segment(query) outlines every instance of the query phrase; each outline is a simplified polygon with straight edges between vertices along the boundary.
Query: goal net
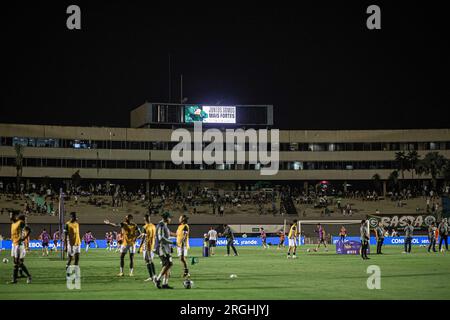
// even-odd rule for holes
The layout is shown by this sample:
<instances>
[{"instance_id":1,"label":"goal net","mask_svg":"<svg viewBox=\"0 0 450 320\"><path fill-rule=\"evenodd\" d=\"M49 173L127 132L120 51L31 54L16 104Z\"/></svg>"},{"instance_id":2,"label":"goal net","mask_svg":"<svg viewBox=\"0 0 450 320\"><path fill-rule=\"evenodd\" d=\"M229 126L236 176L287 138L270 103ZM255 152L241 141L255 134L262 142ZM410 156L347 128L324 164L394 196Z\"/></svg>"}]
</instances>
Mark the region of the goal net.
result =
<instances>
[{"instance_id":1,"label":"goal net","mask_svg":"<svg viewBox=\"0 0 450 320\"><path fill-rule=\"evenodd\" d=\"M332 243L333 236L338 237L341 232L341 228L345 229L346 236L360 236L359 231L361 220L298 220L298 225L299 235L305 237L305 244L319 244L318 223L322 226L325 241L327 245Z\"/></svg>"}]
</instances>

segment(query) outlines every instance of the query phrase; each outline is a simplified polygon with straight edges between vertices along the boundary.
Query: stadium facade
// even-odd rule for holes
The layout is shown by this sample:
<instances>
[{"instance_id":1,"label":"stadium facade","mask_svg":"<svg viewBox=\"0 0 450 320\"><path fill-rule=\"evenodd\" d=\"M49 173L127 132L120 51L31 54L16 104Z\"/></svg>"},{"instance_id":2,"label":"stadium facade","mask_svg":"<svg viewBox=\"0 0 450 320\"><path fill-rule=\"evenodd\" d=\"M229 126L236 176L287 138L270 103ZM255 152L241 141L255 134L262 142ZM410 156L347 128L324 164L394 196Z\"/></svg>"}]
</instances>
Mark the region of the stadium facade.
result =
<instances>
[{"instance_id":1,"label":"stadium facade","mask_svg":"<svg viewBox=\"0 0 450 320\"><path fill-rule=\"evenodd\" d=\"M390 173L397 168L395 152L415 150L422 156L431 151L437 151L450 159L450 129L367 130L279 130L279 172L275 175L260 176L258 164L224 164L220 165L190 164L175 165L171 160L171 150L178 142L170 141L173 130L181 126L190 127L183 117L185 105L173 105L176 109L171 113L168 106L146 103L131 112L131 128L58 126L48 125L0 124L0 177L12 178L16 176L16 152L14 146L18 144L23 145L23 167L22 178L46 178L69 179L77 170L83 179L98 180L172 181L194 183L199 182L212 186L219 184L221 188L233 187L240 182L254 182L258 181L300 183L305 185L323 180L349 182L370 181L376 173L384 183L384 190ZM261 127L270 129L273 119L271 106L254 106L261 108L263 115L253 117L259 121L251 121L252 117L247 115L246 121L241 121L230 124L212 123L208 125L223 129L230 127ZM405 174L405 179L424 179L429 177ZM251 114L257 114L252 107L242 106L237 108L235 114L239 115L238 108L247 108Z\"/></svg>"}]
</instances>

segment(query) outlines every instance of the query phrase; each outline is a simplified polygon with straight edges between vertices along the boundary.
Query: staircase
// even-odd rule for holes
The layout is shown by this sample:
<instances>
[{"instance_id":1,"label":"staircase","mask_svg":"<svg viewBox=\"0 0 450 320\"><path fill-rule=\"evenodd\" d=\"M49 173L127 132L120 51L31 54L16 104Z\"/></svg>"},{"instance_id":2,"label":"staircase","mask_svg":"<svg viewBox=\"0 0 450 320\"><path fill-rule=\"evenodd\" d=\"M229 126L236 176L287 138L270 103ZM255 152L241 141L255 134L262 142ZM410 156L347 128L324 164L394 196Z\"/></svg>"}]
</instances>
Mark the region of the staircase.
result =
<instances>
[{"instance_id":1,"label":"staircase","mask_svg":"<svg viewBox=\"0 0 450 320\"><path fill-rule=\"evenodd\" d=\"M295 206L291 197L290 196L286 196L288 197L284 197L281 201L281 204L284 209L285 213L291 215L298 215L297 210Z\"/></svg>"}]
</instances>

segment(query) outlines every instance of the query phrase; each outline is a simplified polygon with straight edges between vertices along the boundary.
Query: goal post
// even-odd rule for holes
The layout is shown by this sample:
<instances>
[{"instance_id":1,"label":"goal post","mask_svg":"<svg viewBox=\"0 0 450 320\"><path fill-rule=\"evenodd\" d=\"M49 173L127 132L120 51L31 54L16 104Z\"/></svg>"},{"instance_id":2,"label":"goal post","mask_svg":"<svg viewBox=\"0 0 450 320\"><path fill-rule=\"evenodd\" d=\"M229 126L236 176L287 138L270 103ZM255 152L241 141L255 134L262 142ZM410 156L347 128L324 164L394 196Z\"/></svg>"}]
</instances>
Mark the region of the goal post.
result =
<instances>
[{"instance_id":1,"label":"goal post","mask_svg":"<svg viewBox=\"0 0 450 320\"><path fill-rule=\"evenodd\" d=\"M61 187L59 195L58 213L59 223L59 230L60 250L60 256L61 260L65 260L64 245L64 217L65 209L64 198L64 194Z\"/></svg>"},{"instance_id":2,"label":"goal post","mask_svg":"<svg viewBox=\"0 0 450 320\"><path fill-rule=\"evenodd\" d=\"M319 223L322 225L354 225L358 224L358 226L361 222L361 220L300 220L296 223L298 223L299 237L299 245L301 245L301 238L302 226L309 225L315 225ZM332 243L332 238L331 241Z\"/></svg>"}]
</instances>

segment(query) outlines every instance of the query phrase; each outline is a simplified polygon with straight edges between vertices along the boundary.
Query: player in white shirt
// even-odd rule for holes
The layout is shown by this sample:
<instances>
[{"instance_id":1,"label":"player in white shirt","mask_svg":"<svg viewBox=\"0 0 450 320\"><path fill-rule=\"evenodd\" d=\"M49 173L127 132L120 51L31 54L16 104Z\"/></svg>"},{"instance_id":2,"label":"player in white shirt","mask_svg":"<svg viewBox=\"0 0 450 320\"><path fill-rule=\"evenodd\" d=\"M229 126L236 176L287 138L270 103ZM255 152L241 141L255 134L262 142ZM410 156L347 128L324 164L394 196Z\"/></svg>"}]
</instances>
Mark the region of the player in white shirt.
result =
<instances>
[{"instance_id":1,"label":"player in white shirt","mask_svg":"<svg viewBox=\"0 0 450 320\"><path fill-rule=\"evenodd\" d=\"M208 238L209 245L210 255L214 255L214 251L216 246L217 238L217 231L212 227L211 227L207 234Z\"/></svg>"}]
</instances>

